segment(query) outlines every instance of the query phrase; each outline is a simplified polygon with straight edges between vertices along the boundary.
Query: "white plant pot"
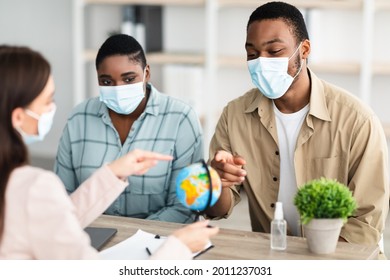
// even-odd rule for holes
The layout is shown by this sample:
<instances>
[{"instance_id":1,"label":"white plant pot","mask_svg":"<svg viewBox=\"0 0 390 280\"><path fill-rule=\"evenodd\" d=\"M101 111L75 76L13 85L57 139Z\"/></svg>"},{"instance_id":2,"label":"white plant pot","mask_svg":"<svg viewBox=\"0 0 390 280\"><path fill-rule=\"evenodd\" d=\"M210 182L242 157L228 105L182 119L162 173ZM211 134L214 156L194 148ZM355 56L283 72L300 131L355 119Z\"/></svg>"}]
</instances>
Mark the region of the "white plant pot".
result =
<instances>
[{"instance_id":1,"label":"white plant pot","mask_svg":"<svg viewBox=\"0 0 390 280\"><path fill-rule=\"evenodd\" d=\"M309 249L312 253L319 254L329 254L335 252L341 229L343 225L343 219L312 219L309 223L303 226L304 231L304 235L306 238Z\"/></svg>"}]
</instances>

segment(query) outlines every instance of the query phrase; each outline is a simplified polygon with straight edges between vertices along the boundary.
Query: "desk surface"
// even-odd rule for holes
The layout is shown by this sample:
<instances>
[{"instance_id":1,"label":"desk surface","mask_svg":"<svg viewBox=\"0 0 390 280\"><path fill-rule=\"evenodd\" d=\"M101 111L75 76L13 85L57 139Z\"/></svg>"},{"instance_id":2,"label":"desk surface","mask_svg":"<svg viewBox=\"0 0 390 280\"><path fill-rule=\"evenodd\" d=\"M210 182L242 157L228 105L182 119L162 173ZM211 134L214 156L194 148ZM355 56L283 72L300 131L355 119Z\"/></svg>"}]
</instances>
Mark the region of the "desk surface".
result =
<instances>
[{"instance_id":1,"label":"desk surface","mask_svg":"<svg viewBox=\"0 0 390 280\"><path fill-rule=\"evenodd\" d=\"M279 259L284 260L293 259L297 260L324 259L345 259L349 260L360 259L376 259L379 252L378 246L372 246L368 247L360 245L343 242L339 242L335 253L327 255L316 255L309 252L305 238L287 236L287 249L284 251L274 251L270 249L270 238L269 234L220 228L219 234L211 239L212 243L216 246L204 254L198 257L198 259L212 259L216 260L221 259ZM112 227L118 230L117 234L107 243L103 249L108 248L126 239L135 233L139 229L152 233L162 235L168 235L174 230L183 226L182 224L164 222L122 217L103 215L91 224L92 227Z\"/></svg>"}]
</instances>

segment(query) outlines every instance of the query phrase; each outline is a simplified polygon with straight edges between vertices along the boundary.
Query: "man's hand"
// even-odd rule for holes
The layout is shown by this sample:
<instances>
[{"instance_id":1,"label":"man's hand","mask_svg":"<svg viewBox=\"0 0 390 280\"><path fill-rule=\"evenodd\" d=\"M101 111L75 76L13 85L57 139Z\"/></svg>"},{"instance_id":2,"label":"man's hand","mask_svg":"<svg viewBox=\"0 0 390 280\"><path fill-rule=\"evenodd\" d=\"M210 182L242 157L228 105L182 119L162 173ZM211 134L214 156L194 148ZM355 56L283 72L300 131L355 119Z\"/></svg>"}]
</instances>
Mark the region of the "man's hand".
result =
<instances>
[{"instance_id":1,"label":"man's hand","mask_svg":"<svg viewBox=\"0 0 390 280\"><path fill-rule=\"evenodd\" d=\"M216 170L220 177L224 188L232 186L236 184L241 184L245 180L246 172L242 167L247 163L241 156L237 155L233 156L230 152L219 150L215 155L210 164Z\"/></svg>"}]
</instances>

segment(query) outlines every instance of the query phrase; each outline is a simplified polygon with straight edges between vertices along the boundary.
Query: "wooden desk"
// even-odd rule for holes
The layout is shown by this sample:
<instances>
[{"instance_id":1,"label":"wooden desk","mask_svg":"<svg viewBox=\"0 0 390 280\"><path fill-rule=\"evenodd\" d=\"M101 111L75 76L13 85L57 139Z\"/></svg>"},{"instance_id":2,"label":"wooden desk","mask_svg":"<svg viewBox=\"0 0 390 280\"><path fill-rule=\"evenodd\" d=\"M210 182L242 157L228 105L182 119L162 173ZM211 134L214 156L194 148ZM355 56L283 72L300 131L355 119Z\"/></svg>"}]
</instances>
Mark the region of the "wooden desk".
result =
<instances>
[{"instance_id":1,"label":"wooden desk","mask_svg":"<svg viewBox=\"0 0 390 280\"><path fill-rule=\"evenodd\" d=\"M290 259L296 260L333 259L345 259L349 260L358 259L362 260L367 259L376 259L379 252L378 246L372 246L368 247L344 242L339 242L335 253L327 255L316 255L309 252L306 242L304 238L288 236L286 251L274 251L270 249L270 238L269 234L227 229L221 228L217 236L212 238L212 243L216 246L204 254L198 257L198 259L216 259L275 259L287 260ZM183 226L182 224L146 220L113 216L103 215L91 224L92 227L110 227L118 229L117 233L108 243L104 248L108 248L126 239L135 233L139 229L152 233L163 235L168 235L174 230Z\"/></svg>"}]
</instances>

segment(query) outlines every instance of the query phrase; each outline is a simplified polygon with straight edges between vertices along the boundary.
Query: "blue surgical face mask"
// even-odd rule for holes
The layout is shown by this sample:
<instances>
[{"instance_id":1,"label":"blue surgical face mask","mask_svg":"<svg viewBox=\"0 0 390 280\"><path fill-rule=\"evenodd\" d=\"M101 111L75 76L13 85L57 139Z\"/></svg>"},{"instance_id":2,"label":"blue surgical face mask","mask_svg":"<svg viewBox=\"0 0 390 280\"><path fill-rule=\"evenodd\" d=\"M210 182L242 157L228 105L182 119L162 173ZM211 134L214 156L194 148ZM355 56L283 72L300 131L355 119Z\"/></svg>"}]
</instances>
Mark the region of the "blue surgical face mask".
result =
<instances>
[{"instance_id":1,"label":"blue surgical face mask","mask_svg":"<svg viewBox=\"0 0 390 280\"><path fill-rule=\"evenodd\" d=\"M137 83L118 86L99 86L100 96L100 101L106 104L107 107L119 114L127 115L132 113L139 105L145 96L144 87L144 80L146 71L144 71L144 77L142 82Z\"/></svg>"},{"instance_id":2,"label":"blue surgical face mask","mask_svg":"<svg viewBox=\"0 0 390 280\"><path fill-rule=\"evenodd\" d=\"M295 56L302 43L301 42L293 54L289 57L267 58L269 57L258 57L257 59L251 60L247 62L252 81L254 85L258 88L263 95L270 99L277 99L283 96L287 91L296 77L298 76L302 68L303 63L302 60L298 73L293 77L288 74L288 64L290 59Z\"/></svg>"},{"instance_id":3,"label":"blue surgical face mask","mask_svg":"<svg viewBox=\"0 0 390 280\"><path fill-rule=\"evenodd\" d=\"M20 128L16 128L21 135L23 139L24 142L28 145L37 142L42 141L47 134L50 130L52 126L53 121L56 110L56 106L54 104L54 108L49 112L43 113L40 115L27 109L25 110L26 114L39 121L38 122L38 135L34 135L28 134L25 132Z\"/></svg>"}]
</instances>

